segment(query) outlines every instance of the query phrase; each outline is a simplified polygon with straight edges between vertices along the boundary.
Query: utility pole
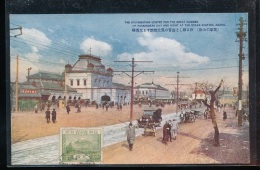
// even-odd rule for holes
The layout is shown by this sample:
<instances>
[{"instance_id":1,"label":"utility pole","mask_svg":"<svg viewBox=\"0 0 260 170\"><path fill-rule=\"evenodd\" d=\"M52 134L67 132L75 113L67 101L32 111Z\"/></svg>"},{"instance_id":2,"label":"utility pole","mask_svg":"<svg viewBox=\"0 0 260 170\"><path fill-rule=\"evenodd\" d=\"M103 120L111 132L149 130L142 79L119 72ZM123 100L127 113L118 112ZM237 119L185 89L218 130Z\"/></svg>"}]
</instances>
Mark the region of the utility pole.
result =
<instances>
[{"instance_id":1,"label":"utility pole","mask_svg":"<svg viewBox=\"0 0 260 170\"><path fill-rule=\"evenodd\" d=\"M15 90L16 98L16 104L15 111L18 112L18 77L19 73L18 75L19 71L18 72L19 68L19 57L17 54L17 58L16 73L16 86Z\"/></svg>"},{"instance_id":2,"label":"utility pole","mask_svg":"<svg viewBox=\"0 0 260 170\"><path fill-rule=\"evenodd\" d=\"M65 67L64 78L64 82L65 96L65 101L64 104L66 108L67 105L67 91L66 78L66 71L67 71Z\"/></svg>"},{"instance_id":3,"label":"utility pole","mask_svg":"<svg viewBox=\"0 0 260 170\"><path fill-rule=\"evenodd\" d=\"M180 83L179 79L182 78L191 78L189 77L180 77L179 74L180 73L178 70L177 75L177 77L166 77L169 78L177 78L177 84L167 84L165 85L173 85L175 88L175 85L176 85L177 96L176 107L176 116L178 112L179 100L179 89L180 89L182 85L191 85L189 84L180 84L179 81Z\"/></svg>"},{"instance_id":4,"label":"utility pole","mask_svg":"<svg viewBox=\"0 0 260 170\"><path fill-rule=\"evenodd\" d=\"M113 61L116 62L131 62L132 71L113 71L116 72L121 72L125 74L131 78L131 95L130 110L130 122L132 121L133 115L133 106L134 90L134 78L139 75L146 72L150 72L154 73L154 71L136 71L134 70L135 64L135 62L153 62L151 61L135 61L133 57L132 60L133 61ZM131 72L131 75L127 74L127 72ZM135 72L139 72L138 74L134 75Z\"/></svg>"},{"instance_id":5,"label":"utility pole","mask_svg":"<svg viewBox=\"0 0 260 170\"><path fill-rule=\"evenodd\" d=\"M239 64L238 85L238 111L237 109L238 117L238 125L239 127L242 126L242 83L242 60L244 60L245 59L243 51L243 41L246 41L245 36L246 38L246 32L243 31L244 21L242 17L240 17L239 22L240 20L239 27L239 32L237 32L237 36L239 40L239 55L238 53L239 59Z\"/></svg>"},{"instance_id":6,"label":"utility pole","mask_svg":"<svg viewBox=\"0 0 260 170\"><path fill-rule=\"evenodd\" d=\"M29 84L29 80L30 70L33 68L31 67L30 67L25 70L28 70L28 78L27 76L28 86Z\"/></svg>"}]
</instances>

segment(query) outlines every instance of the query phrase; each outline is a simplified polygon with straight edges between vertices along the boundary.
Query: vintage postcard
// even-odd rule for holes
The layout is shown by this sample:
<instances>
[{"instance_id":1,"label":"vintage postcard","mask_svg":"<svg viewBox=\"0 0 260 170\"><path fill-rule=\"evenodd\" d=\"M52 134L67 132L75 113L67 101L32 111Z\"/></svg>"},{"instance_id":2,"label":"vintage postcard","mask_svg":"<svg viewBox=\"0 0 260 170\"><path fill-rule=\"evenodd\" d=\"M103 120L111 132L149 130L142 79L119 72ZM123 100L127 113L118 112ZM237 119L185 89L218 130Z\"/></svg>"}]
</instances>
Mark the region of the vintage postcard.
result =
<instances>
[{"instance_id":1,"label":"vintage postcard","mask_svg":"<svg viewBox=\"0 0 260 170\"><path fill-rule=\"evenodd\" d=\"M131 165L165 164L169 165L210 164L250 164L249 111L249 76L248 13L137 13L97 14L9 14L10 38L10 93L11 145L11 166L42 165L53 165L74 164Z\"/></svg>"}]
</instances>

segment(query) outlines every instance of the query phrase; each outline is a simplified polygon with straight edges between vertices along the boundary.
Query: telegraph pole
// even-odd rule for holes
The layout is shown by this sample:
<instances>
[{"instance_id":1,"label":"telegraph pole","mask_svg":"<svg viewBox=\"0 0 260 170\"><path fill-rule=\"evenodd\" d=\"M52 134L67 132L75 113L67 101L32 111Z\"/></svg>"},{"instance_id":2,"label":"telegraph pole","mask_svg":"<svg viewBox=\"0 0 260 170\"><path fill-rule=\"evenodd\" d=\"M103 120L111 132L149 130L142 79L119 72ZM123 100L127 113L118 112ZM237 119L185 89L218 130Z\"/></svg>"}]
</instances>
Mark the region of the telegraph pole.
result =
<instances>
[{"instance_id":1,"label":"telegraph pole","mask_svg":"<svg viewBox=\"0 0 260 170\"><path fill-rule=\"evenodd\" d=\"M196 109L197 101L197 85L198 83L196 81L195 86L195 107Z\"/></svg>"},{"instance_id":2,"label":"telegraph pole","mask_svg":"<svg viewBox=\"0 0 260 170\"><path fill-rule=\"evenodd\" d=\"M28 70L28 78L27 76L28 86L29 84L29 80L30 70L33 68L31 67L30 67L25 70Z\"/></svg>"},{"instance_id":3,"label":"telegraph pole","mask_svg":"<svg viewBox=\"0 0 260 170\"><path fill-rule=\"evenodd\" d=\"M239 55L238 53L239 59L239 65L238 84L238 125L239 127L242 126L242 83L242 60L244 60L245 59L243 51L243 41L245 41L246 34L247 33L243 31L244 21L242 17L240 17L239 22L240 20L239 27L239 32L237 32L237 36L239 40Z\"/></svg>"},{"instance_id":4,"label":"telegraph pole","mask_svg":"<svg viewBox=\"0 0 260 170\"><path fill-rule=\"evenodd\" d=\"M179 89L182 85L191 85L189 84L181 84L180 83L179 79L182 78L191 78L189 77L180 77L179 74L179 70L177 73L177 77L166 77L169 78L177 78L177 84L165 84L167 85L171 85L175 86L176 85L177 96L176 107L176 116L178 112L179 98ZM180 84L180 87L179 86Z\"/></svg>"},{"instance_id":5,"label":"telegraph pole","mask_svg":"<svg viewBox=\"0 0 260 170\"><path fill-rule=\"evenodd\" d=\"M66 78L66 71L67 71L65 67L64 78L64 82L65 96L65 102L64 103L66 108L67 104L67 91Z\"/></svg>"},{"instance_id":6,"label":"telegraph pole","mask_svg":"<svg viewBox=\"0 0 260 170\"><path fill-rule=\"evenodd\" d=\"M19 73L18 75L19 71L19 57L17 54L17 58L16 73L16 86L15 90L16 100L16 104L15 111L18 112L18 79Z\"/></svg>"},{"instance_id":7,"label":"telegraph pole","mask_svg":"<svg viewBox=\"0 0 260 170\"><path fill-rule=\"evenodd\" d=\"M17 59L16 74L16 82L15 87L16 87L15 91L16 101L15 111L18 112L18 77L19 79L18 74L19 76L18 72L19 74L18 68L19 70L19 57L17 54ZM13 36L9 36L12 37L16 37L22 35L22 27L20 26L17 28L10 28L10 30L20 30L20 33Z\"/></svg>"},{"instance_id":8,"label":"telegraph pole","mask_svg":"<svg viewBox=\"0 0 260 170\"><path fill-rule=\"evenodd\" d=\"M116 72L121 72L125 74L131 78L131 95L130 110L130 122L132 121L133 115L133 106L134 90L134 78L139 75L146 72L153 72L154 74L154 71L136 71L134 70L135 64L135 62L153 62L151 61L135 61L133 57L132 60L133 61L113 61L116 62L131 62L132 71L113 71ZM127 74L127 72L131 72L131 75ZM134 75L135 72L139 72L138 74Z\"/></svg>"}]
</instances>

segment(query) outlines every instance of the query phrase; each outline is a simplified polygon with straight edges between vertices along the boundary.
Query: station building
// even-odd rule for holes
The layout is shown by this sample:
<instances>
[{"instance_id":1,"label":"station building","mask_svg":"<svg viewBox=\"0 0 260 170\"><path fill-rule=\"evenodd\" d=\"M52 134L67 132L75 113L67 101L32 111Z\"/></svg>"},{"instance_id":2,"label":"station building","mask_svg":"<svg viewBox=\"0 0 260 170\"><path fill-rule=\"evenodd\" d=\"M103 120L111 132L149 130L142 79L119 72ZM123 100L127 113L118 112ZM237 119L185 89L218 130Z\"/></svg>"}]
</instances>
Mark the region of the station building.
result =
<instances>
[{"instance_id":1,"label":"station building","mask_svg":"<svg viewBox=\"0 0 260 170\"><path fill-rule=\"evenodd\" d=\"M116 103L129 103L130 99L130 91L129 87L124 85L112 82L113 74L113 68L106 68L102 63L100 58L92 55L80 55L78 59L74 65L67 64L65 67L66 80L65 81L70 88L75 89L78 93L82 94L82 99L93 101L100 103L107 101L112 101Z\"/></svg>"}]
</instances>

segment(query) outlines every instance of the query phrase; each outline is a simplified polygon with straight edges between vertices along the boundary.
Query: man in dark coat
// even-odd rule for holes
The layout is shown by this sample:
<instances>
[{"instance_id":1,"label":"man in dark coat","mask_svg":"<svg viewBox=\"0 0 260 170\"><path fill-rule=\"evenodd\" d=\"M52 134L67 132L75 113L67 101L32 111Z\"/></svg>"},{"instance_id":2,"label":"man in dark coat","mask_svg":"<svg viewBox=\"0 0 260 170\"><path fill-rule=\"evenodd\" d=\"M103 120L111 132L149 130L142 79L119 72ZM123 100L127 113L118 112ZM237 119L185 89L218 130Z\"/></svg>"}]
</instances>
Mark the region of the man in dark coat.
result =
<instances>
[{"instance_id":1,"label":"man in dark coat","mask_svg":"<svg viewBox=\"0 0 260 170\"><path fill-rule=\"evenodd\" d=\"M130 123L129 126L128 126L126 131L127 141L129 145L129 150L132 151L134 142L135 140L135 127L132 126L132 123Z\"/></svg>"},{"instance_id":2,"label":"man in dark coat","mask_svg":"<svg viewBox=\"0 0 260 170\"><path fill-rule=\"evenodd\" d=\"M53 109L52 114L52 122L55 123L56 121L56 113L55 109Z\"/></svg>"},{"instance_id":3,"label":"man in dark coat","mask_svg":"<svg viewBox=\"0 0 260 170\"><path fill-rule=\"evenodd\" d=\"M45 118L46 118L48 124L50 121L50 112L49 108L48 108L45 113L46 114Z\"/></svg>"},{"instance_id":4,"label":"man in dark coat","mask_svg":"<svg viewBox=\"0 0 260 170\"><path fill-rule=\"evenodd\" d=\"M70 107L68 103L66 107L67 113L68 114L69 114L70 110L71 112Z\"/></svg>"},{"instance_id":5,"label":"man in dark coat","mask_svg":"<svg viewBox=\"0 0 260 170\"><path fill-rule=\"evenodd\" d=\"M169 139L169 126L167 121L166 121L163 127L163 141L162 141L166 146Z\"/></svg>"}]
</instances>

